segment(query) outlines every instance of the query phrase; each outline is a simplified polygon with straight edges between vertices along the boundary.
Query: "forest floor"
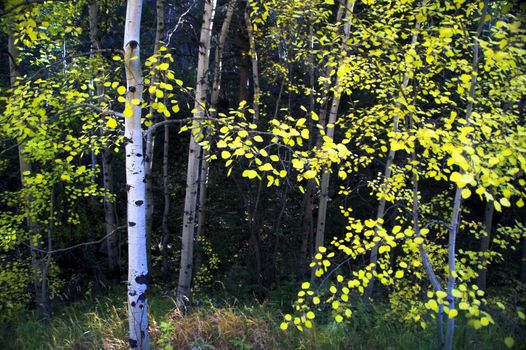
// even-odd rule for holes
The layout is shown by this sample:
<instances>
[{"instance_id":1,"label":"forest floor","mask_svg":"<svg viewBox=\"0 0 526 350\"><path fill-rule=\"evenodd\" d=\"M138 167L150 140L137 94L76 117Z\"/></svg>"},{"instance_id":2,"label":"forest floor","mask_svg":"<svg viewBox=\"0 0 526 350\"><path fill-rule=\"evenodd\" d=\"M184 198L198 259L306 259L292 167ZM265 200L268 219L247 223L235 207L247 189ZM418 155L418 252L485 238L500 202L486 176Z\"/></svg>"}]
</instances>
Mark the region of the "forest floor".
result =
<instances>
[{"instance_id":1,"label":"forest floor","mask_svg":"<svg viewBox=\"0 0 526 350\"><path fill-rule=\"evenodd\" d=\"M388 316L385 306L378 304L358 305L349 324L338 324L327 319L302 333L290 328L286 331L280 330L279 325L282 319L282 306L268 303L260 304L256 302L243 305L220 302L203 302L185 314L176 309L173 297L155 290L149 295L150 329L153 349L190 349L194 350L209 349L265 350L270 349L325 349L329 350L348 349L364 350L385 349L438 349L438 338L434 329L423 330L419 327L401 323ZM83 301L55 307L52 324L50 330L39 323L31 312L17 314L8 321L0 324L0 350L68 349L127 349L127 318L125 294L120 288L103 297L85 297ZM493 326L475 330L459 320L455 333L455 349L506 349L503 339L510 335L510 330L502 326ZM514 349L526 349L526 345L516 333Z\"/></svg>"}]
</instances>

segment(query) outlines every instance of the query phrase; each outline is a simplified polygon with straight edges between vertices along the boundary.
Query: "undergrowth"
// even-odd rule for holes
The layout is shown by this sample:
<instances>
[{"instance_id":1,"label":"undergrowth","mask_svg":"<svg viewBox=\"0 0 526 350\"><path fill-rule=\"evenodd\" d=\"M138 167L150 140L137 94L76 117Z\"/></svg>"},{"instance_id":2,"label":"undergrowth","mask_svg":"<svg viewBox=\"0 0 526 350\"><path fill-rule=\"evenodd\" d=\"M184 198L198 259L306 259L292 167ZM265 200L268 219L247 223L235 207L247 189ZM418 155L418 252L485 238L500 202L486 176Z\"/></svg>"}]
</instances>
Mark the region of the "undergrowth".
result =
<instances>
[{"instance_id":1,"label":"undergrowth","mask_svg":"<svg viewBox=\"0 0 526 350\"><path fill-rule=\"evenodd\" d=\"M435 349L439 348L438 339L433 329L422 330L386 317L386 308L381 304L358 304L349 324L344 325L329 321L300 333L294 330L283 332L278 328L281 317L279 308L271 304L235 305L217 305L221 303L202 303L196 308L184 314L175 307L175 301L168 295L150 295L150 329L153 349L168 350L190 349L194 350L209 349L255 350L280 349L316 350ZM107 297L93 299L57 308L49 333L31 313L19 314L7 322L0 324L0 350L69 349L75 350L102 349L128 349L127 338L127 319L126 304L120 290ZM469 327L459 319L458 326L455 331L455 349L506 349L503 339L510 335L510 330L499 326L487 327L477 331ZM516 341L513 349L526 349L520 338L524 334L514 334Z\"/></svg>"}]
</instances>

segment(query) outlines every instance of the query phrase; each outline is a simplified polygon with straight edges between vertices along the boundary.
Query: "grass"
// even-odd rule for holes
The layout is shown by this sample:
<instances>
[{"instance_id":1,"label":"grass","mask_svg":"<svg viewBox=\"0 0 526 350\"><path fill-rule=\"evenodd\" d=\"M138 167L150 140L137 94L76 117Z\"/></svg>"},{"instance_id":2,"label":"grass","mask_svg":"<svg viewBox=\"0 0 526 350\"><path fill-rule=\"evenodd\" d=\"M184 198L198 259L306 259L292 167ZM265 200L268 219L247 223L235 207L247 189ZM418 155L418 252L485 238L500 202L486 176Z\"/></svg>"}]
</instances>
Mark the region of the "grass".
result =
<instances>
[{"instance_id":1,"label":"grass","mask_svg":"<svg viewBox=\"0 0 526 350\"><path fill-rule=\"evenodd\" d=\"M343 326L330 321L301 333L294 330L283 332L279 329L280 311L271 305L225 306L218 307L211 303L204 303L186 315L175 308L173 299L167 295L155 295L150 296L150 330L152 337L152 348L164 350L177 349L235 349L239 350L282 349L328 350L423 349L438 349L437 337L431 328L425 331L385 318L385 309L380 305L359 305L353 315L351 323ZM115 290L109 297L98 298L61 307L55 312L50 332L37 322L32 313L21 313L0 325L0 349L6 350L65 349L127 349L127 327L125 294ZM500 326L487 327L477 331L469 327L460 318L456 330L455 349L507 349L503 341L510 331ZM521 344L520 335L515 334L515 349L526 349L525 345Z\"/></svg>"}]
</instances>

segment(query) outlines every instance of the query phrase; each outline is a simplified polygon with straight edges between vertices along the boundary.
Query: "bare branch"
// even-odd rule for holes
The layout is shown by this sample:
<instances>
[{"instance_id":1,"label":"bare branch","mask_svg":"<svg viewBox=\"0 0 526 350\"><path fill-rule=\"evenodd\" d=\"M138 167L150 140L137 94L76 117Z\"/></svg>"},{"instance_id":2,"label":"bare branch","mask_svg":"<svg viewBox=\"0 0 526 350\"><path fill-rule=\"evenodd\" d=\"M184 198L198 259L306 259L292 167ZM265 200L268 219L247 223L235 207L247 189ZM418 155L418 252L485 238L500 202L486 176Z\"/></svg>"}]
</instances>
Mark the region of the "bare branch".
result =
<instances>
[{"instance_id":1,"label":"bare branch","mask_svg":"<svg viewBox=\"0 0 526 350\"><path fill-rule=\"evenodd\" d=\"M45 250L33 247L26 243L22 243L27 246L31 249L31 250L49 255L61 252L66 252L80 247L85 246L96 244L98 244L102 242L112 235L117 231L126 228L126 226L119 226L109 233L100 239L99 240L86 242L75 245L69 247L52 250Z\"/></svg>"}]
</instances>

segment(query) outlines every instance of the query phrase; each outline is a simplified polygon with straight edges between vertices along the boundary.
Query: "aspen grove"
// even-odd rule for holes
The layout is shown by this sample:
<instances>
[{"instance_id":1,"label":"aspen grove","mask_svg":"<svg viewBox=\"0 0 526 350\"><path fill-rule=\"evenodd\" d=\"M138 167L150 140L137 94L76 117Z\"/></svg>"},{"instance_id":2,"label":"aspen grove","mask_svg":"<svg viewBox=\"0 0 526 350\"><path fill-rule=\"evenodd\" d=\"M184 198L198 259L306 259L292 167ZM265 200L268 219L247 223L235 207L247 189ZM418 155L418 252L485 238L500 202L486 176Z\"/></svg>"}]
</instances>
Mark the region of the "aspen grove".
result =
<instances>
[{"instance_id":1,"label":"aspen grove","mask_svg":"<svg viewBox=\"0 0 526 350\"><path fill-rule=\"evenodd\" d=\"M116 0L4 0L0 9L0 217L0 348L5 349L424 349L522 349L526 330L526 5L519 0Z\"/></svg>"}]
</instances>

